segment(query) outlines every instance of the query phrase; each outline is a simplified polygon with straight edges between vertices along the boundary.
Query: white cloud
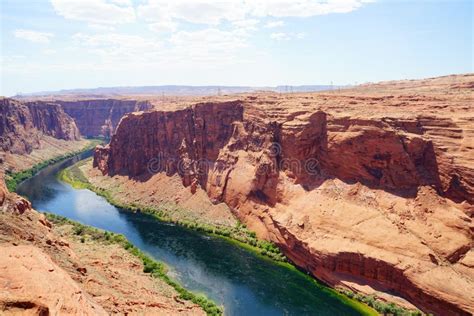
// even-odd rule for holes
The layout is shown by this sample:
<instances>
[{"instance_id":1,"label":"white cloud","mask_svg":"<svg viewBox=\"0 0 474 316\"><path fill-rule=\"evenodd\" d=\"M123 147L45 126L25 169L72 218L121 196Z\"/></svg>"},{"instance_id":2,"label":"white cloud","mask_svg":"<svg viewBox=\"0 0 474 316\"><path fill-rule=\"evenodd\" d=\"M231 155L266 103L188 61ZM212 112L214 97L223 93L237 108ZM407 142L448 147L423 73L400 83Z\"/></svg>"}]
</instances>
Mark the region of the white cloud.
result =
<instances>
[{"instance_id":1,"label":"white cloud","mask_svg":"<svg viewBox=\"0 0 474 316\"><path fill-rule=\"evenodd\" d=\"M266 23L264 27L267 28L273 28L280 27L285 25L284 21L278 20L276 21L270 21Z\"/></svg>"},{"instance_id":2,"label":"white cloud","mask_svg":"<svg viewBox=\"0 0 474 316\"><path fill-rule=\"evenodd\" d=\"M234 21L233 20L232 25L243 28L255 28L260 21L256 19L247 19L245 20L240 20Z\"/></svg>"},{"instance_id":3,"label":"white cloud","mask_svg":"<svg viewBox=\"0 0 474 316\"><path fill-rule=\"evenodd\" d=\"M139 15L149 21L159 21L168 18L182 20L193 23L212 25L217 25L224 20L232 21L244 19L247 11L243 1L234 1L230 0L224 1L200 0L176 0L172 1L164 0L149 0L146 4L140 5L137 10Z\"/></svg>"},{"instance_id":4,"label":"white cloud","mask_svg":"<svg viewBox=\"0 0 474 316\"><path fill-rule=\"evenodd\" d=\"M171 37L170 41L173 46L172 50L178 52L187 52L187 56L182 57L198 60L211 60L215 61L232 59L238 50L247 46L246 38L237 32L229 31L224 31L214 28L210 28L192 32L184 31L179 31Z\"/></svg>"},{"instance_id":5,"label":"white cloud","mask_svg":"<svg viewBox=\"0 0 474 316\"><path fill-rule=\"evenodd\" d=\"M39 43L44 44L49 43L51 38L53 37L53 33L41 32L36 31L32 30L18 29L14 31L14 36L18 38L30 41L34 43Z\"/></svg>"},{"instance_id":6,"label":"white cloud","mask_svg":"<svg viewBox=\"0 0 474 316\"><path fill-rule=\"evenodd\" d=\"M53 55L57 53L57 51L53 49L44 49L42 52L43 54L48 55Z\"/></svg>"},{"instance_id":7,"label":"white cloud","mask_svg":"<svg viewBox=\"0 0 474 316\"><path fill-rule=\"evenodd\" d=\"M198 24L217 25L224 21L233 21L244 20L250 17L307 17L335 13L347 13L359 8L368 0L268 0L264 1L246 0L178 0L171 1L167 0L149 0L145 3L137 7L138 15L144 18L148 21L155 22L165 19L176 19Z\"/></svg>"},{"instance_id":8,"label":"white cloud","mask_svg":"<svg viewBox=\"0 0 474 316\"><path fill-rule=\"evenodd\" d=\"M278 41L285 41L293 39L303 39L305 36L305 34L300 32L301 33L295 33L279 32L275 32L277 33L272 33L270 34L270 38Z\"/></svg>"},{"instance_id":9,"label":"white cloud","mask_svg":"<svg viewBox=\"0 0 474 316\"><path fill-rule=\"evenodd\" d=\"M132 4L131 0L110 0L112 3L123 6L132 6Z\"/></svg>"},{"instance_id":10,"label":"white cloud","mask_svg":"<svg viewBox=\"0 0 474 316\"><path fill-rule=\"evenodd\" d=\"M163 20L165 21L156 22L149 24L149 26L150 30L151 30L158 33L163 32L172 32L176 31L178 24L179 23L174 22L171 20Z\"/></svg>"},{"instance_id":11,"label":"white cloud","mask_svg":"<svg viewBox=\"0 0 474 316\"><path fill-rule=\"evenodd\" d=\"M325 1L317 0L279 0L273 1L270 0L266 1L252 1L252 14L256 16L288 17L308 17L320 15L324 15L334 13L347 13L355 10L361 7L365 3L368 1L364 0L323 0Z\"/></svg>"},{"instance_id":12,"label":"white cloud","mask_svg":"<svg viewBox=\"0 0 474 316\"><path fill-rule=\"evenodd\" d=\"M290 35L287 33L283 32L279 32L277 33L271 33L270 36L271 39L278 40L278 41L287 40L291 39Z\"/></svg>"},{"instance_id":13,"label":"white cloud","mask_svg":"<svg viewBox=\"0 0 474 316\"><path fill-rule=\"evenodd\" d=\"M135 19L135 10L131 5L130 1L119 0L115 0L107 2L106 0L83 0L79 1L71 0L51 0L53 7L57 14L62 16L67 19L82 21L97 24L119 24L133 22Z\"/></svg>"},{"instance_id":14,"label":"white cloud","mask_svg":"<svg viewBox=\"0 0 474 316\"><path fill-rule=\"evenodd\" d=\"M103 32L109 31L108 32L116 30L115 29L115 27L111 25L104 24L100 24L90 23L89 22L88 27L94 31Z\"/></svg>"},{"instance_id":15,"label":"white cloud","mask_svg":"<svg viewBox=\"0 0 474 316\"><path fill-rule=\"evenodd\" d=\"M225 31L214 28L208 28L195 31L178 31L172 34L168 40L159 40L142 36L116 33L90 34L78 33L73 36L74 50L89 54L108 64L116 63L120 67L125 64L129 65L136 64L140 67L146 64L152 65L161 64L181 64L185 63L193 65L200 63L220 64L234 62L238 62L241 49L248 46L247 37L238 30Z\"/></svg>"},{"instance_id":16,"label":"white cloud","mask_svg":"<svg viewBox=\"0 0 474 316\"><path fill-rule=\"evenodd\" d=\"M97 55L107 61L114 62L144 61L154 57L160 50L163 43L159 41L142 37L137 35L133 35L114 33L92 34L76 33L72 38L74 43L78 48L83 49L88 53Z\"/></svg>"},{"instance_id":17,"label":"white cloud","mask_svg":"<svg viewBox=\"0 0 474 316\"><path fill-rule=\"evenodd\" d=\"M304 39L306 36L306 34L302 32L300 32L293 35L298 39Z\"/></svg>"}]
</instances>

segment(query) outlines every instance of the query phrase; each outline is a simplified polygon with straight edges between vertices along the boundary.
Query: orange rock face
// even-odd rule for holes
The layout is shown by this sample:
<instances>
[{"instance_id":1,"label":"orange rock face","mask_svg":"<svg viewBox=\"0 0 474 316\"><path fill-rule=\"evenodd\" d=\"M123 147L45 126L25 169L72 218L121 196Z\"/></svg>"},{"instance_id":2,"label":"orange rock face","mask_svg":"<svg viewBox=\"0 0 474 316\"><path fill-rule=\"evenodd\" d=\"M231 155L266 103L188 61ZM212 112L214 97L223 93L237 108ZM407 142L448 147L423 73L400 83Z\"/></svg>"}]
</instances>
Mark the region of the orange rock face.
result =
<instances>
[{"instance_id":1,"label":"orange rock face","mask_svg":"<svg viewBox=\"0 0 474 316\"><path fill-rule=\"evenodd\" d=\"M227 203L236 216L262 237L276 242L290 259L327 283L362 291L371 290L396 293L428 312L445 315L469 314L473 312L474 272L472 262L472 204L474 195L473 92L469 84L474 82L473 74L416 81L381 83L338 92L288 95L266 94L254 96L243 95L238 101L204 103L174 111L157 111L128 115L123 118L109 145L96 149L94 164L105 174L117 174L143 178L157 172L180 175L184 185L193 190L198 182L214 203Z\"/></svg>"}]
</instances>

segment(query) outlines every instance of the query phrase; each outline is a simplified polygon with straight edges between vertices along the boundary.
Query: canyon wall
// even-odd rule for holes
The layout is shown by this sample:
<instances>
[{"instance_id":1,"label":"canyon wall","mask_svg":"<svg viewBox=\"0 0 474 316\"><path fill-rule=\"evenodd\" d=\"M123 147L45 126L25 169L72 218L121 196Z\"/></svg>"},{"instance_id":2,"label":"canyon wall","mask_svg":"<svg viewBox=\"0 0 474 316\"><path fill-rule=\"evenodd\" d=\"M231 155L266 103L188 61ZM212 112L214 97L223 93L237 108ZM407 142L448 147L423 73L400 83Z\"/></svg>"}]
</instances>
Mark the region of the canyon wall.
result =
<instances>
[{"instance_id":1,"label":"canyon wall","mask_svg":"<svg viewBox=\"0 0 474 316\"><path fill-rule=\"evenodd\" d=\"M152 105L147 101L124 100L104 99L96 99L92 100L83 100L65 101L61 100L55 101L63 107L64 111L74 119L82 135L88 137L95 137L100 136L109 137L111 136L123 115L130 112L143 111L151 109Z\"/></svg>"},{"instance_id":2,"label":"canyon wall","mask_svg":"<svg viewBox=\"0 0 474 316\"><path fill-rule=\"evenodd\" d=\"M425 311L443 315L467 315L473 312L474 256L472 251L473 149L471 135L473 116L469 109L470 94L465 89L459 97L406 95L370 96L356 94L346 95L246 96L236 101L197 104L189 108L172 111L157 111L125 115L108 145L96 148L93 165L108 175L120 174L146 181L146 177L156 172L180 175L184 186L193 191L199 184L214 203L226 203L236 215L261 237L274 241L293 262L329 284L363 291L366 287L404 297ZM432 110L449 107L455 114Z\"/></svg>"},{"instance_id":3,"label":"canyon wall","mask_svg":"<svg viewBox=\"0 0 474 316\"><path fill-rule=\"evenodd\" d=\"M37 102L25 103L6 98L0 99L0 144L2 151L17 154L27 154L32 152L32 150L40 147L40 141L44 135L59 139L68 140L79 140L80 136L79 131L73 119L64 112L60 105L52 103Z\"/></svg>"}]
</instances>

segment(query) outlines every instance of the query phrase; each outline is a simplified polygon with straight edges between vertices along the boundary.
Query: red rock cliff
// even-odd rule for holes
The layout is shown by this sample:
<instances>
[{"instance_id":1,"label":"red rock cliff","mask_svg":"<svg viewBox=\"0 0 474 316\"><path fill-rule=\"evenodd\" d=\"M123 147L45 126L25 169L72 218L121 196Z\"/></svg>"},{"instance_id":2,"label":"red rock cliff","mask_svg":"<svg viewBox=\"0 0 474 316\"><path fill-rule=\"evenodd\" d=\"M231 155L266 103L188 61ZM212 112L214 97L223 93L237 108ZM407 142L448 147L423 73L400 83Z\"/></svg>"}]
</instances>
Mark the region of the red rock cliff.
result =
<instances>
[{"instance_id":1,"label":"red rock cliff","mask_svg":"<svg viewBox=\"0 0 474 316\"><path fill-rule=\"evenodd\" d=\"M24 103L6 98L0 99L0 145L3 151L19 154L25 154L40 146L40 140L43 135L51 136L55 138L67 140L78 140L80 137L79 131L72 118L67 115L59 105L52 103L38 103L34 102L28 103Z\"/></svg>"},{"instance_id":2,"label":"red rock cliff","mask_svg":"<svg viewBox=\"0 0 474 316\"><path fill-rule=\"evenodd\" d=\"M152 172L179 173L185 186L201 185L215 203L223 202L230 206L235 214L260 236L275 241L290 259L329 284L357 289L365 285L379 291L397 293L426 311L442 315L467 315L473 312L474 284L472 241L473 224L469 215L472 211L473 189L472 146L465 138L473 121L471 112L455 118L432 112L432 108L448 105L455 111L464 111L469 97L458 97L396 95L368 97L355 94L348 96L302 95L289 98L276 96L248 97L243 101L199 104L187 109L166 112L158 111L124 116L108 147L97 147L93 164L105 174L123 174L143 179ZM408 104L414 112L394 111L393 106ZM357 104L372 106L373 111L359 113Z\"/></svg>"},{"instance_id":3,"label":"red rock cliff","mask_svg":"<svg viewBox=\"0 0 474 316\"><path fill-rule=\"evenodd\" d=\"M63 107L65 112L74 119L82 135L89 137L100 136L110 137L111 136L123 115L130 112L143 111L151 109L152 107L150 103L146 101L123 100L103 99L95 99L97 100L55 101Z\"/></svg>"}]
</instances>

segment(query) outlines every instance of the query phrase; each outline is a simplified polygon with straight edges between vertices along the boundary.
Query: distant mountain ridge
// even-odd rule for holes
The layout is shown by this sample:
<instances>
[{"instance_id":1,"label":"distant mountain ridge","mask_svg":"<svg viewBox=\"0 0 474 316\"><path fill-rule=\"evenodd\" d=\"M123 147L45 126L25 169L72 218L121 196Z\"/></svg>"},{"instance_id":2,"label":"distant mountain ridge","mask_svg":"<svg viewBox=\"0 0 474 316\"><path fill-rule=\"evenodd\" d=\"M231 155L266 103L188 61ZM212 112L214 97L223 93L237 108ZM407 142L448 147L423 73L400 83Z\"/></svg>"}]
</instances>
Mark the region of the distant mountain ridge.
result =
<instances>
[{"instance_id":1,"label":"distant mountain ridge","mask_svg":"<svg viewBox=\"0 0 474 316\"><path fill-rule=\"evenodd\" d=\"M39 96L49 96L54 95L63 96L67 95L110 96L141 95L164 95L187 96L187 95L200 96L226 94L245 93L259 91L270 91L283 93L300 92L311 92L337 89L344 86L324 85L301 85L295 86L291 85L267 86L258 87L246 86L220 86L216 85L202 86L180 85L160 85L158 86L142 86L108 87L104 87L85 89L69 89L54 91L45 91L29 93L19 93L13 97L17 98Z\"/></svg>"}]
</instances>

